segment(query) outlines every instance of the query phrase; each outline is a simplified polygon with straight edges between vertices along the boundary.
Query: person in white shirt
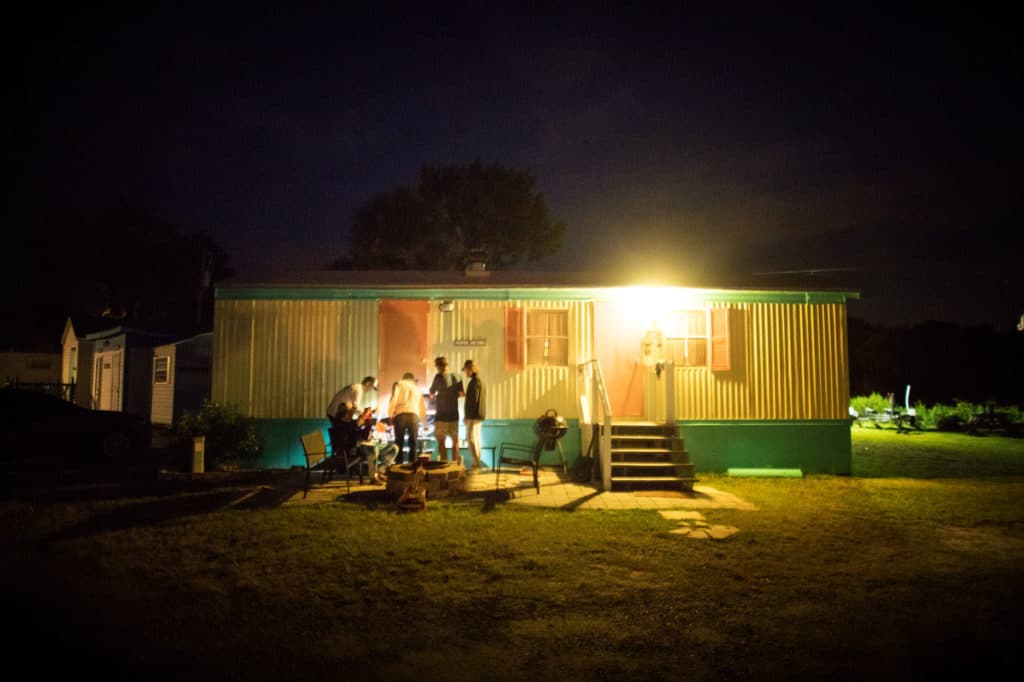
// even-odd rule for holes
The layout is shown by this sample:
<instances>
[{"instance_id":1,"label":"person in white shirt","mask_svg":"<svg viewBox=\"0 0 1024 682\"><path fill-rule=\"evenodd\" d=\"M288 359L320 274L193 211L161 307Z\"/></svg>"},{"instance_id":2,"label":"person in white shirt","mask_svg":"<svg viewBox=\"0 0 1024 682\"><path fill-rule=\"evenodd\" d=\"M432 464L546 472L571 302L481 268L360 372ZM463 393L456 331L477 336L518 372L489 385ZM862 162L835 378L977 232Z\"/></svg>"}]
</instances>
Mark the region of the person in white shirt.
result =
<instances>
[{"instance_id":1,"label":"person in white shirt","mask_svg":"<svg viewBox=\"0 0 1024 682\"><path fill-rule=\"evenodd\" d=\"M366 405L363 404L364 396L371 391L376 391L376 377L366 376L360 384L351 384L338 391L327 406L327 416L331 421L333 426L336 422L345 421L353 421Z\"/></svg>"},{"instance_id":2,"label":"person in white shirt","mask_svg":"<svg viewBox=\"0 0 1024 682\"><path fill-rule=\"evenodd\" d=\"M329 431L331 439L335 452L345 451L350 452L356 446L358 439L358 426L357 419L364 406L364 399L369 392L376 390L376 379L372 376L366 376L361 383L346 386L336 393L327 407L327 416L331 423ZM372 479L376 479L375 462L368 462L369 473ZM359 479L362 480L362 472Z\"/></svg>"},{"instance_id":3,"label":"person in white shirt","mask_svg":"<svg viewBox=\"0 0 1024 682\"><path fill-rule=\"evenodd\" d=\"M398 448L396 463L403 463L403 448L408 441L410 464L416 465L417 438L420 421L426 421L426 406L424 398L416 384L415 374L406 372L401 380L395 384L389 404L389 417L394 430L395 444Z\"/></svg>"}]
</instances>

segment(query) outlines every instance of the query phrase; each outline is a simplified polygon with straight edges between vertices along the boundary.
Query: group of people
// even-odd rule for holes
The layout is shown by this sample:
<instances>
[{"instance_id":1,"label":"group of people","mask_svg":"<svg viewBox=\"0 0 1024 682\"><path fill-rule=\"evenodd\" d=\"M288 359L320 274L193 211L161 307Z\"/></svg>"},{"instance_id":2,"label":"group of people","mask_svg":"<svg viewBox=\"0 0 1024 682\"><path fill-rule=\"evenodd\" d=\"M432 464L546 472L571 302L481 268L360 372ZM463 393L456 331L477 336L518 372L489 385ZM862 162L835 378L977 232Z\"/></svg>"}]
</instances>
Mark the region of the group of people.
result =
<instances>
[{"instance_id":1,"label":"group of people","mask_svg":"<svg viewBox=\"0 0 1024 682\"><path fill-rule=\"evenodd\" d=\"M459 398L464 398L464 417L467 444L473 461L472 470L482 469L481 448L482 424L485 418L484 389L474 360L466 360L462 369L466 382L449 371L447 359L443 356L435 359L436 374L429 390L429 397L435 402L434 433L440 461L448 461L448 438L452 439L453 461L461 462L459 451ZM360 441L368 439L373 425L372 415L374 408L367 398L368 393L377 391L375 376L366 376L362 382L344 387L333 398L327 407L327 415L331 422L331 437L336 449L352 450ZM403 451L408 448L410 463L416 463L419 426L427 419L426 402L413 373L407 372L393 386L389 402L388 419L394 433L395 463L403 463ZM374 462L370 462L370 475L373 482L380 483Z\"/></svg>"}]
</instances>

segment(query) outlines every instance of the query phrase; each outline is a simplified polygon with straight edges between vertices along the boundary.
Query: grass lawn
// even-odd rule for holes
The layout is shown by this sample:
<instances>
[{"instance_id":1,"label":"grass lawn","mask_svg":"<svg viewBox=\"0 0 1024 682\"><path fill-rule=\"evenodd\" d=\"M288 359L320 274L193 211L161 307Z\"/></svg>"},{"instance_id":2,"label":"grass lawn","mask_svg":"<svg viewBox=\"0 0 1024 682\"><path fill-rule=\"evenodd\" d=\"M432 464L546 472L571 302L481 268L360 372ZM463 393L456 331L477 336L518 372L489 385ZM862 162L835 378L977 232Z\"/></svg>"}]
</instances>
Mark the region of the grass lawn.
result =
<instances>
[{"instance_id":1,"label":"grass lawn","mask_svg":"<svg viewBox=\"0 0 1024 682\"><path fill-rule=\"evenodd\" d=\"M39 489L8 488L0 501L4 616L16 634L7 644L46 673L101 671L107 679L456 679L721 679L922 678L947 673L993 676L1014 663L1024 596L1024 440L853 429L855 478L749 479L703 476L702 482L756 504L758 511L705 510L707 520L741 529L725 541L695 540L670 533L678 525L655 512L557 511L487 503L482 499L438 500L424 513L406 514L348 503L284 507L235 504L253 485L151 482L58 484Z\"/></svg>"}]
</instances>

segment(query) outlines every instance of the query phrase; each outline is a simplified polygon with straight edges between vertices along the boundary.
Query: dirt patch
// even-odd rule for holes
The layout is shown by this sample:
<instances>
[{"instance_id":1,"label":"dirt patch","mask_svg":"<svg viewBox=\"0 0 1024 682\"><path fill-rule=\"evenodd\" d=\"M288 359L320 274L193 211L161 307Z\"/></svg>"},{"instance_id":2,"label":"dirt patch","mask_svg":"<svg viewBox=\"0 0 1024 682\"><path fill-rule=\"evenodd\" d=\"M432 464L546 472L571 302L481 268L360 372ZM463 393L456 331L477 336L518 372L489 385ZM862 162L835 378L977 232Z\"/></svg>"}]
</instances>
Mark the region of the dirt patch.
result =
<instances>
[{"instance_id":1,"label":"dirt patch","mask_svg":"<svg viewBox=\"0 0 1024 682\"><path fill-rule=\"evenodd\" d=\"M1019 553L1024 553L1024 538L1008 534L999 527L986 526L980 527L969 527L947 526L939 529L938 534L943 544L953 550L972 553L1002 554Z\"/></svg>"}]
</instances>

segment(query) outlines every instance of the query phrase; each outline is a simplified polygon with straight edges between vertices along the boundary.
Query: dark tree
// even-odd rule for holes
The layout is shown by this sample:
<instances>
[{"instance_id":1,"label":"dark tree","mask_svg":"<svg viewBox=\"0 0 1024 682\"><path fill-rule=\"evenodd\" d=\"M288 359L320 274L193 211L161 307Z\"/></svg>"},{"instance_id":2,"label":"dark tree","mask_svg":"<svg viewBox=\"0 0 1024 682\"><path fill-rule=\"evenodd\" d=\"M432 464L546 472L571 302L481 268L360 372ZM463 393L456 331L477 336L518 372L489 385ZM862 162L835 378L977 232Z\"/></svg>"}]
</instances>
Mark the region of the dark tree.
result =
<instances>
[{"instance_id":1,"label":"dark tree","mask_svg":"<svg viewBox=\"0 0 1024 682\"><path fill-rule=\"evenodd\" d=\"M57 342L66 315L111 316L112 326L122 320L125 324L148 325L184 334L209 329L212 323L212 284L231 274L224 251L204 234L182 234L175 225L156 216L151 210L135 205L122 205L99 211L42 211L26 220L15 253L3 272L6 290L15 293L4 300L4 315L11 323L0 342L6 348L47 350Z\"/></svg>"},{"instance_id":2,"label":"dark tree","mask_svg":"<svg viewBox=\"0 0 1024 682\"><path fill-rule=\"evenodd\" d=\"M959 399L977 402L992 400L1002 403L1024 405L1024 334L1015 331L1010 324L1001 330L985 326L963 326L946 322L930 322L910 327L885 327L850 318L849 325L851 395L894 392L902 403L905 385L911 385L911 402L922 401L928 404L939 402L949 403Z\"/></svg>"},{"instance_id":3,"label":"dark tree","mask_svg":"<svg viewBox=\"0 0 1024 682\"><path fill-rule=\"evenodd\" d=\"M461 268L470 252L482 250L487 253L491 267L511 267L525 260L535 261L554 253L561 247L566 225L550 215L544 195L536 189L536 178L527 171L509 169L499 164L484 165L477 161L465 166L425 166L421 170L416 188L401 187L374 197L356 212L347 253L336 260L331 266L341 269L419 269L448 270Z\"/></svg>"}]
</instances>

